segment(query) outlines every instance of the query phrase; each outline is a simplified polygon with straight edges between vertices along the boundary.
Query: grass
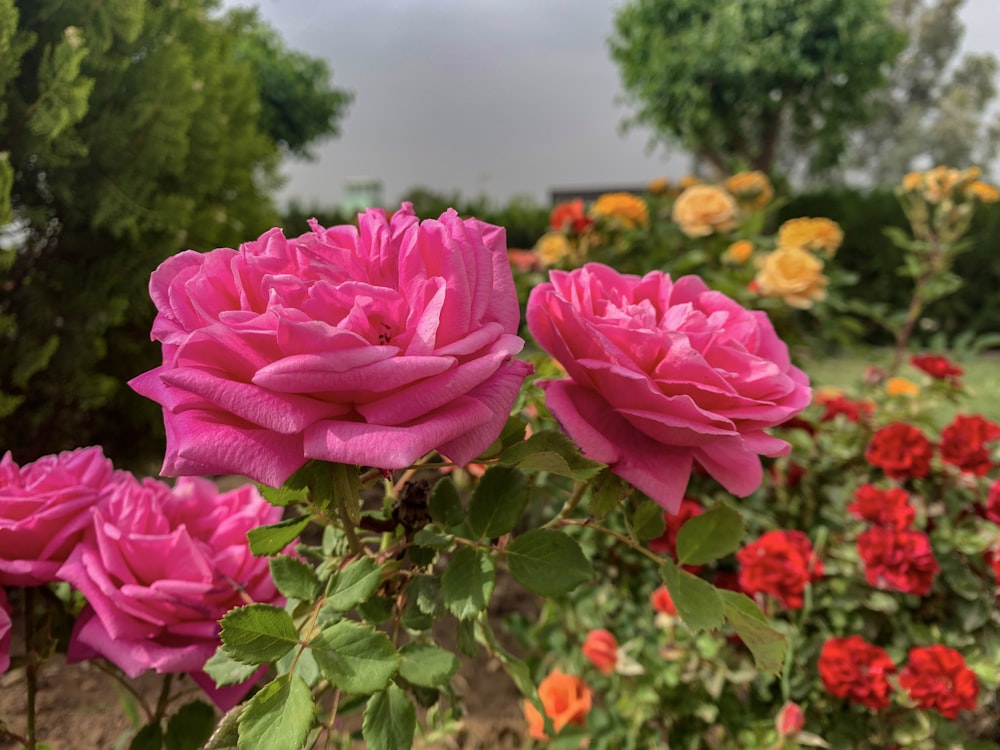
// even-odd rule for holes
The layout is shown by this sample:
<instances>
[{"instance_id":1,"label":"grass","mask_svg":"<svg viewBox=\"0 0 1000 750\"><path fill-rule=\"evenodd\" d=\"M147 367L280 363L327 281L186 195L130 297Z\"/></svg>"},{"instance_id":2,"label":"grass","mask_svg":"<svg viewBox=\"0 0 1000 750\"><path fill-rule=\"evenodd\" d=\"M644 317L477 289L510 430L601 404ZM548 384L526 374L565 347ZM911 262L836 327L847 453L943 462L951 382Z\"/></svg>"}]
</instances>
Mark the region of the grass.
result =
<instances>
[{"instance_id":1,"label":"grass","mask_svg":"<svg viewBox=\"0 0 1000 750\"><path fill-rule=\"evenodd\" d=\"M962 380L968 395L955 405L945 404L940 408L940 415L947 423L958 413L978 413L995 422L1000 423L1000 355L990 353L967 359L949 358L966 370ZM809 374L814 386L835 386L857 394L863 393L862 379L868 366L886 366L892 357L889 349L871 349L851 354L806 361L802 368ZM927 376L907 363L900 370L899 375L920 384L927 382Z\"/></svg>"}]
</instances>

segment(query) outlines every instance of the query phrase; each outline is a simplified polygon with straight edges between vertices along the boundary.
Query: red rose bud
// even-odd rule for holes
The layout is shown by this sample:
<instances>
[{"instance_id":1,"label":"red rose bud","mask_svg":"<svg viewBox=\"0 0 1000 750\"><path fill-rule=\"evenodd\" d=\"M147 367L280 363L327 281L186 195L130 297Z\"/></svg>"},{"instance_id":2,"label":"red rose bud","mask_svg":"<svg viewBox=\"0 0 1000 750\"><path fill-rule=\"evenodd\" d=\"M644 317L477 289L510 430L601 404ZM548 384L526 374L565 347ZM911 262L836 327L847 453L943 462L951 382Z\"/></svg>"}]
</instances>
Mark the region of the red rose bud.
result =
<instances>
[{"instance_id":1,"label":"red rose bud","mask_svg":"<svg viewBox=\"0 0 1000 750\"><path fill-rule=\"evenodd\" d=\"M799 705L790 701L784 704L776 718L776 727L778 732L782 737L789 738L794 738L804 727L805 720L803 711Z\"/></svg>"},{"instance_id":2,"label":"red rose bud","mask_svg":"<svg viewBox=\"0 0 1000 750\"><path fill-rule=\"evenodd\" d=\"M666 587L662 585L651 594L651 604L654 610L658 612L673 616L677 616L677 611L670 594Z\"/></svg>"},{"instance_id":3,"label":"red rose bud","mask_svg":"<svg viewBox=\"0 0 1000 750\"><path fill-rule=\"evenodd\" d=\"M581 651L588 660L604 674L613 674L616 665L618 645L614 635L606 629L595 629L588 633L582 646Z\"/></svg>"}]
</instances>

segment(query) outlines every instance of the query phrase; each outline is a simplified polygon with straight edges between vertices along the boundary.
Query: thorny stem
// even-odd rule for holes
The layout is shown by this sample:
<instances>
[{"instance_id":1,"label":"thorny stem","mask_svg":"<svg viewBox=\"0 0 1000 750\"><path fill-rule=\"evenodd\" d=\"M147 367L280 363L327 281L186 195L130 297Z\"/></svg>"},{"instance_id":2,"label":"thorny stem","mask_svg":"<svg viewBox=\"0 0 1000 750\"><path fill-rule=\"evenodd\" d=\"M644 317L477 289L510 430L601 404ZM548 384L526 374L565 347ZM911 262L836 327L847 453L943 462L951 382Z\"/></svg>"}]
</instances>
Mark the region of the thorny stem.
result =
<instances>
[{"instance_id":1,"label":"thorny stem","mask_svg":"<svg viewBox=\"0 0 1000 750\"><path fill-rule=\"evenodd\" d=\"M564 521L575 509L578 506L590 484L589 482L581 482L576 485L573 493L556 516L543 526L543 528L548 526L557 525Z\"/></svg>"},{"instance_id":2,"label":"thorny stem","mask_svg":"<svg viewBox=\"0 0 1000 750\"><path fill-rule=\"evenodd\" d=\"M364 548L355 530L354 525L349 516L344 503L338 503L337 506L338 515L341 521L341 525L353 555L360 555L364 554Z\"/></svg>"},{"instance_id":3,"label":"thorny stem","mask_svg":"<svg viewBox=\"0 0 1000 750\"><path fill-rule=\"evenodd\" d=\"M331 746L338 709L341 696L341 690L335 689L333 696L331 710L329 718L326 724L327 728L325 746L328 750Z\"/></svg>"},{"instance_id":4,"label":"thorny stem","mask_svg":"<svg viewBox=\"0 0 1000 750\"><path fill-rule=\"evenodd\" d=\"M644 555L654 561L659 565L663 563L663 559L658 555L647 548L637 543L629 536L592 522L592 519L563 519L558 523L561 525L570 525L590 528L600 533L606 534L627 545L632 549Z\"/></svg>"},{"instance_id":5,"label":"thorny stem","mask_svg":"<svg viewBox=\"0 0 1000 750\"><path fill-rule=\"evenodd\" d=\"M150 723L159 722L165 716L170 700L170 696L174 675L169 673L164 676L163 682L156 706L155 713L150 719Z\"/></svg>"}]
</instances>

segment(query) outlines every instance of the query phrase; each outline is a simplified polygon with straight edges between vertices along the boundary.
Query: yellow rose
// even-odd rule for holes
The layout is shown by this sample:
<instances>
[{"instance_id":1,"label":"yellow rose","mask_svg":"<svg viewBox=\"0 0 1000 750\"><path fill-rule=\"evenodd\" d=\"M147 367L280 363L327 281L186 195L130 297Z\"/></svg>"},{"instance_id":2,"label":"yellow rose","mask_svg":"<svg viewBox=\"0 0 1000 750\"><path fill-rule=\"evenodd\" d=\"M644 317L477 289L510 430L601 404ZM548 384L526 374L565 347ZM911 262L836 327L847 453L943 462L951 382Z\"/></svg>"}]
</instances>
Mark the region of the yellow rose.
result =
<instances>
[{"instance_id":1,"label":"yellow rose","mask_svg":"<svg viewBox=\"0 0 1000 750\"><path fill-rule=\"evenodd\" d=\"M725 183L725 187L737 200L743 208L749 211L758 210L767 205L773 198L773 187L767 175L760 171L744 171L731 176Z\"/></svg>"},{"instance_id":2,"label":"yellow rose","mask_svg":"<svg viewBox=\"0 0 1000 750\"><path fill-rule=\"evenodd\" d=\"M952 191L962 178L962 174L954 169L950 169L944 166L938 166L924 173L924 198L928 203L937 204L950 197Z\"/></svg>"},{"instance_id":3,"label":"yellow rose","mask_svg":"<svg viewBox=\"0 0 1000 750\"><path fill-rule=\"evenodd\" d=\"M828 280L822 272L823 264L814 254L797 247L780 247L761 260L755 282L758 290L762 296L781 298L788 305L801 309L808 309L817 301L825 299Z\"/></svg>"},{"instance_id":4,"label":"yellow rose","mask_svg":"<svg viewBox=\"0 0 1000 750\"><path fill-rule=\"evenodd\" d=\"M837 223L827 218L810 218L804 217L789 220L782 224L777 234L777 244L781 247L796 247L808 250L821 251L832 257L843 241L843 231Z\"/></svg>"},{"instance_id":5,"label":"yellow rose","mask_svg":"<svg viewBox=\"0 0 1000 750\"><path fill-rule=\"evenodd\" d=\"M568 239L562 234L557 232L550 232L543 235L536 243L535 248L538 258L545 267L553 267L572 254L572 246Z\"/></svg>"},{"instance_id":6,"label":"yellow rose","mask_svg":"<svg viewBox=\"0 0 1000 750\"><path fill-rule=\"evenodd\" d=\"M920 389L919 385L903 377L892 377L886 383L886 389L887 395L891 397L900 396L914 396L918 394Z\"/></svg>"},{"instance_id":7,"label":"yellow rose","mask_svg":"<svg viewBox=\"0 0 1000 750\"><path fill-rule=\"evenodd\" d=\"M624 227L629 229L648 226L648 207L642 199L630 193L619 192L601 195L593 204L590 209L591 216L595 218L601 217L617 219Z\"/></svg>"},{"instance_id":8,"label":"yellow rose","mask_svg":"<svg viewBox=\"0 0 1000 750\"><path fill-rule=\"evenodd\" d=\"M923 185L924 175L922 172L909 172L902 178L901 186L904 192L915 192Z\"/></svg>"},{"instance_id":9,"label":"yellow rose","mask_svg":"<svg viewBox=\"0 0 1000 750\"><path fill-rule=\"evenodd\" d=\"M720 187L712 185L694 185L684 190L673 205L672 217L684 234L690 237L700 237L707 236L715 232L726 232L736 227L739 211L736 201L730 194Z\"/></svg>"},{"instance_id":10,"label":"yellow rose","mask_svg":"<svg viewBox=\"0 0 1000 750\"><path fill-rule=\"evenodd\" d=\"M747 261L751 256L754 248L752 242L748 240L739 240L729 245L723 255L723 261L735 265L741 265Z\"/></svg>"},{"instance_id":11,"label":"yellow rose","mask_svg":"<svg viewBox=\"0 0 1000 750\"><path fill-rule=\"evenodd\" d=\"M654 195L662 195L667 193L670 188L670 181L664 177L658 177L650 182L647 188L650 193Z\"/></svg>"},{"instance_id":12,"label":"yellow rose","mask_svg":"<svg viewBox=\"0 0 1000 750\"><path fill-rule=\"evenodd\" d=\"M1000 190L989 184L979 180L974 180L968 187L966 191L982 203L994 203L1000 201Z\"/></svg>"}]
</instances>

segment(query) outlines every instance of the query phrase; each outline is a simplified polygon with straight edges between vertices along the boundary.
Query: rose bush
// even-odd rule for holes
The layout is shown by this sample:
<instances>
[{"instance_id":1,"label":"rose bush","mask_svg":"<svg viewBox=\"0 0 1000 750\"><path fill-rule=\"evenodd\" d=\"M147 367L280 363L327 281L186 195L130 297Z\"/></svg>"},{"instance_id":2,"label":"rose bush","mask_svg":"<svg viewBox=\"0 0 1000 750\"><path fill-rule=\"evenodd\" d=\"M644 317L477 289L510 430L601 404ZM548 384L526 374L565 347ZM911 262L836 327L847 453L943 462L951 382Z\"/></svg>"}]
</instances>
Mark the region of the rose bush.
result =
<instances>
[{"instance_id":1,"label":"rose bush","mask_svg":"<svg viewBox=\"0 0 1000 750\"><path fill-rule=\"evenodd\" d=\"M501 228L446 212L437 220L419 221L407 203L389 219L378 209L359 216L359 226L322 227L290 240L277 228L235 250L223 248L204 254L188 251L168 259L151 275L150 292L158 310L152 336L162 344L164 364L130 381L135 390L163 405L167 437L164 475L238 473L276 487L310 459L394 469L405 467L434 448L461 465L471 461L497 438L530 366L514 357L524 345L518 335L519 309Z\"/></svg>"},{"instance_id":2,"label":"rose bush","mask_svg":"<svg viewBox=\"0 0 1000 750\"><path fill-rule=\"evenodd\" d=\"M539 381L552 414L589 458L609 464L613 471L674 513L679 507L692 470L699 466L736 495L746 495L758 487L763 476L759 455L777 456L787 452L789 444L768 435L764 430L786 420L808 405L811 394L805 374L791 363L787 351L764 314L748 311L726 296L708 289L698 277L687 277L676 280L656 271L643 277L623 275L601 264L589 264L573 272L551 272L550 281L532 290L525 315L533 338L565 368L569 378Z\"/></svg>"}]
</instances>

